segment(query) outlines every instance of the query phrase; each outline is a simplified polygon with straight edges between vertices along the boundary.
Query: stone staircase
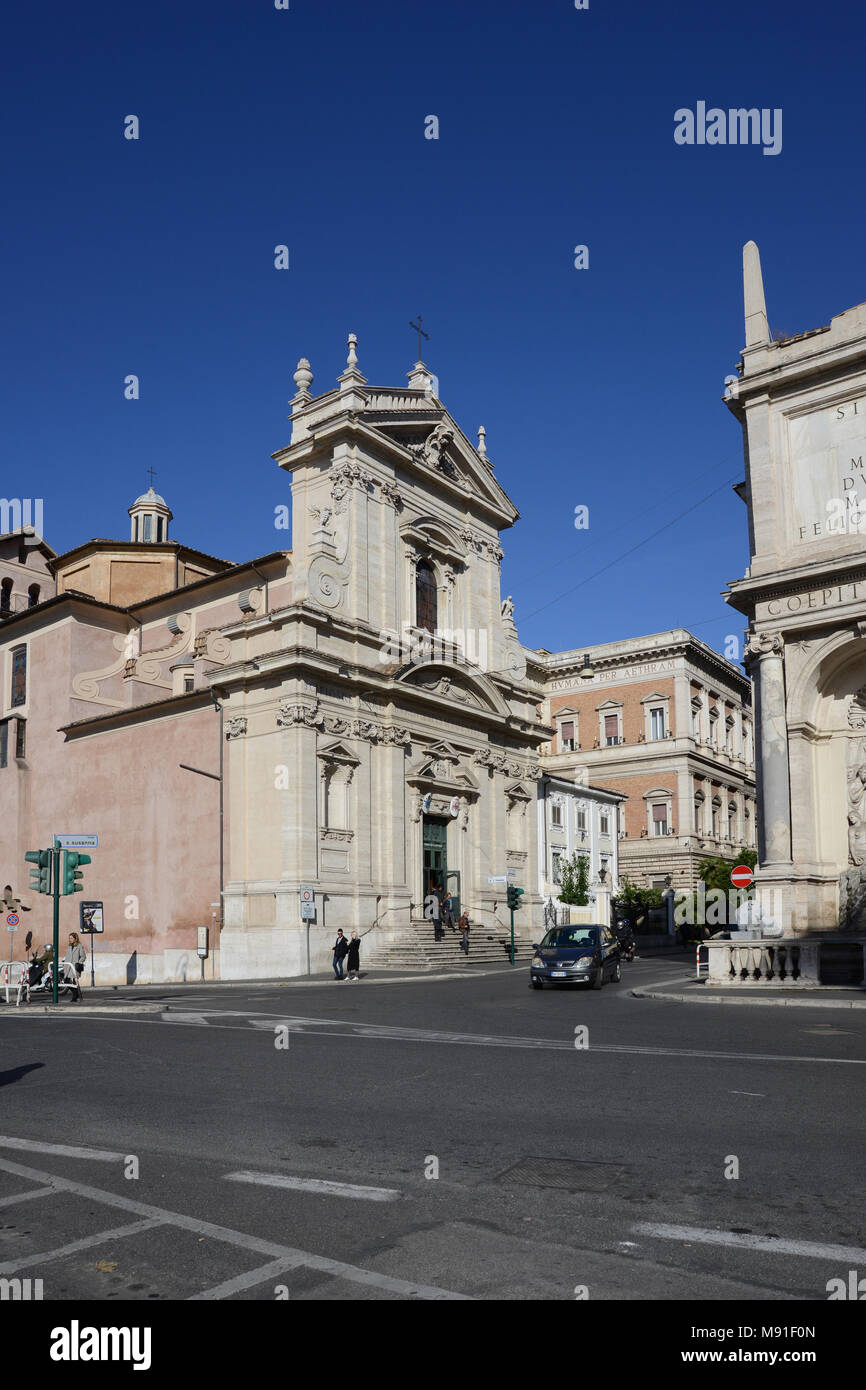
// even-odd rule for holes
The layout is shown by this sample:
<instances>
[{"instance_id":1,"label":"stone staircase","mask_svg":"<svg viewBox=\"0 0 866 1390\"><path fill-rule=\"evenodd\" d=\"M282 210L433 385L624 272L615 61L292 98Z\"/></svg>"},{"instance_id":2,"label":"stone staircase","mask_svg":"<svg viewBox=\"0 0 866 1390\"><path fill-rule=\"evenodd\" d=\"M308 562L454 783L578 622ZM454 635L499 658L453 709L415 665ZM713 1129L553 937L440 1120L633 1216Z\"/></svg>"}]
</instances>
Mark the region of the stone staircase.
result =
<instances>
[{"instance_id":1,"label":"stone staircase","mask_svg":"<svg viewBox=\"0 0 866 1390\"><path fill-rule=\"evenodd\" d=\"M461 934L446 928L442 939L436 942L430 920L413 921L398 938L362 953L362 969L457 970L479 964L507 964L510 959L510 928L497 925L472 925L470 932L469 953L468 958L460 948ZM540 940L543 928L535 936L528 927L521 931L515 922L515 962L528 963L533 954L533 942Z\"/></svg>"}]
</instances>

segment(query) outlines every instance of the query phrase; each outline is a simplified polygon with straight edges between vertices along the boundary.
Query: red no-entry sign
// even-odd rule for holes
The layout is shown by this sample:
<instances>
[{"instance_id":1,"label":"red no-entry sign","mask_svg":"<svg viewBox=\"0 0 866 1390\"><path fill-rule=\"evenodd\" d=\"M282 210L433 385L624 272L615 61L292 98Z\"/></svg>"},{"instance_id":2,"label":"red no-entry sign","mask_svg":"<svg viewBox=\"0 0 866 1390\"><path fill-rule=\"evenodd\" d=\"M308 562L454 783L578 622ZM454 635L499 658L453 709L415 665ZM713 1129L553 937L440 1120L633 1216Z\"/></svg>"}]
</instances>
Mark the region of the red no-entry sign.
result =
<instances>
[{"instance_id":1,"label":"red no-entry sign","mask_svg":"<svg viewBox=\"0 0 866 1390\"><path fill-rule=\"evenodd\" d=\"M747 888L752 884L753 878L753 872L747 865L737 865L731 872L731 881L734 887L739 888Z\"/></svg>"}]
</instances>

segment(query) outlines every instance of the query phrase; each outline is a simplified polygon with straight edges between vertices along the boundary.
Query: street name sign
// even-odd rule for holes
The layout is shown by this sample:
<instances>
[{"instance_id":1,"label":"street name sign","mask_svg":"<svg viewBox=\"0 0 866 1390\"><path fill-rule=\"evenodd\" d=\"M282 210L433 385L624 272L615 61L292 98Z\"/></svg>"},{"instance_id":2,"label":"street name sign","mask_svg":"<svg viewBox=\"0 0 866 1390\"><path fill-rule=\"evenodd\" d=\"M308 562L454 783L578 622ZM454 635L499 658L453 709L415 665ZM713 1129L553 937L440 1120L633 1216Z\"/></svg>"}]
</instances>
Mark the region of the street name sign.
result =
<instances>
[{"instance_id":1,"label":"street name sign","mask_svg":"<svg viewBox=\"0 0 866 1390\"><path fill-rule=\"evenodd\" d=\"M98 847L98 834L82 833L84 834L57 834L54 838L61 848L69 850L86 850Z\"/></svg>"}]
</instances>

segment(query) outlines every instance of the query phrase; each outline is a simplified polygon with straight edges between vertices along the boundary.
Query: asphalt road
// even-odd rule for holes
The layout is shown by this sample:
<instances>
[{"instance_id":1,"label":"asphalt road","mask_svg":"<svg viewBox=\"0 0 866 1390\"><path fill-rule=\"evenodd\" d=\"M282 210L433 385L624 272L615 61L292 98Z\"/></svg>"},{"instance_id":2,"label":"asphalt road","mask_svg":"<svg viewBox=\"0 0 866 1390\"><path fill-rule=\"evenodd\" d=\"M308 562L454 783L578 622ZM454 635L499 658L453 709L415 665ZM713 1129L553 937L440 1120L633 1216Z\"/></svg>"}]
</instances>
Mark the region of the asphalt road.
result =
<instances>
[{"instance_id":1,"label":"asphalt road","mask_svg":"<svg viewBox=\"0 0 866 1390\"><path fill-rule=\"evenodd\" d=\"M862 1011L705 1007L633 998L628 988L674 978L686 967L669 961L637 961L603 991L530 990L525 966L446 980L159 988L129 994L165 1005L154 1014L20 1014L0 1005L0 1277L42 1278L45 1300L440 1298L573 1300L581 1288L595 1300L827 1300L827 1281L866 1267L862 1196L866 1020Z\"/></svg>"}]
</instances>

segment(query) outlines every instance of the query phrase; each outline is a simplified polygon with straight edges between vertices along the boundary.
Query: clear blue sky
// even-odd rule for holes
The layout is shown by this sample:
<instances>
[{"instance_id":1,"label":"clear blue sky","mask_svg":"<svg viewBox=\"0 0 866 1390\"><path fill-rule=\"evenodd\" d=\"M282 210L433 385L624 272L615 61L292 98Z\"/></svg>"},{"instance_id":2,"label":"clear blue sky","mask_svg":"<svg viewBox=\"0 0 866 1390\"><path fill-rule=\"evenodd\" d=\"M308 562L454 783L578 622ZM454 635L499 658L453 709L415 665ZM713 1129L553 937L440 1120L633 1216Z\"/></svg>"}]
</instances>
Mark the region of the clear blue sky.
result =
<instances>
[{"instance_id":1,"label":"clear blue sky","mask_svg":"<svg viewBox=\"0 0 866 1390\"><path fill-rule=\"evenodd\" d=\"M685 625L716 647L743 624L718 593L747 563L746 509L727 484L743 477L740 430L719 398L743 346L741 244L752 236L761 248L771 329L795 334L864 299L864 14L851 3L754 0L748 7L596 0L582 13L569 0L295 1L283 12L269 0L147 0L141 4L47 2L9 10L4 23L3 261L7 335L2 495L44 497L46 538L60 551L92 536L127 537L127 510L151 465L175 514L175 538L237 561L286 544L272 519L288 482L268 456L288 441L287 404L298 357L311 359L317 392L329 389L345 364L347 332L358 334L360 366L372 384L403 384L416 352L408 321L420 311L431 336L424 352L445 403L472 439L482 422L498 476L522 514L504 540L503 593L513 593L522 641L556 650ZM697 104L783 109L783 152L772 158L756 147L677 147L674 110ZM141 400L122 399L126 374L140 375ZM291 270L273 269L275 244L290 246ZM140 116L141 140L123 139L123 117ZM574 530L575 505L590 505L590 531ZM573 269L575 244L589 245L590 269ZM424 116L439 116L440 140L424 140Z\"/></svg>"}]
</instances>

